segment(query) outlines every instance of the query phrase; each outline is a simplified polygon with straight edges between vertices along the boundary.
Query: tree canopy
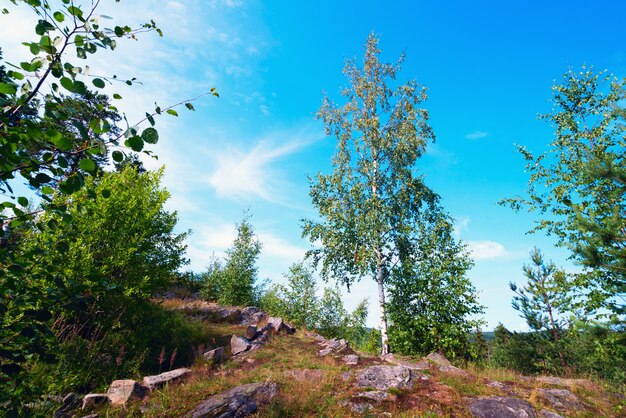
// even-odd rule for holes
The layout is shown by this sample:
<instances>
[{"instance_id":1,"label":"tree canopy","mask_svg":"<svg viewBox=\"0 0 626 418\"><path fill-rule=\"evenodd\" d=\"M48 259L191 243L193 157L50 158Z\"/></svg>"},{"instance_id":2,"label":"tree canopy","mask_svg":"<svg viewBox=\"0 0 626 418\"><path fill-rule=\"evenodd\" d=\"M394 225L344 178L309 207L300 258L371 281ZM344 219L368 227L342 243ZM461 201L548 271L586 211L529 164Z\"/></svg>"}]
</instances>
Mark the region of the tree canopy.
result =
<instances>
[{"instance_id":1,"label":"tree canopy","mask_svg":"<svg viewBox=\"0 0 626 418\"><path fill-rule=\"evenodd\" d=\"M324 98L317 116L324 122L326 134L337 139L337 148L332 160L333 172L329 174L318 174L311 182L310 196L321 217L320 221L308 220L304 221L303 234L313 242L320 242L320 247L308 252L315 262L322 262L322 274L326 279L331 278L349 286L355 281L368 274L378 283L383 352L388 352L387 321L385 310L385 284L399 261L399 240L407 240L414 244L421 239L421 224L435 222L441 212L439 208L439 196L426 186L422 175L417 172L416 161L424 154L428 142L434 141L434 134L428 122L428 111L421 106L427 97L425 88L413 80L394 87L396 78L404 58L403 54L396 63L381 63L378 37L372 34L367 38L362 68L353 60L348 60L343 71L350 85L341 91L346 100L343 105L336 105L329 97Z\"/></svg>"}]
</instances>

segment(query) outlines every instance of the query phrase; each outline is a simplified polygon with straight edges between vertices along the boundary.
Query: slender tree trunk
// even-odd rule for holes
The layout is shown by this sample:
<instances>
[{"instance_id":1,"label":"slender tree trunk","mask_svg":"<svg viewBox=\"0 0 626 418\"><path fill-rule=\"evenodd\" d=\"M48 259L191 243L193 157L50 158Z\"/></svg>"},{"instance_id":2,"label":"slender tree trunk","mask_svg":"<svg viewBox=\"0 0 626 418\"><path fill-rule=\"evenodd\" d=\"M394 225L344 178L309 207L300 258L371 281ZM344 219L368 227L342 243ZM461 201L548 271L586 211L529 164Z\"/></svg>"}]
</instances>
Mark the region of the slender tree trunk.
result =
<instances>
[{"instance_id":1,"label":"slender tree trunk","mask_svg":"<svg viewBox=\"0 0 626 418\"><path fill-rule=\"evenodd\" d=\"M377 264L377 276L376 278L378 286L378 290L379 302L381 313L380 321L382 343L381 352L382 355L388 354L390 352L388 340L387 325L387 321L385 307L385 298L383 278L383 272L381 260L381 251L379 247L377 250L377 255L378 259Z\"/></svg>"}]
</instances>

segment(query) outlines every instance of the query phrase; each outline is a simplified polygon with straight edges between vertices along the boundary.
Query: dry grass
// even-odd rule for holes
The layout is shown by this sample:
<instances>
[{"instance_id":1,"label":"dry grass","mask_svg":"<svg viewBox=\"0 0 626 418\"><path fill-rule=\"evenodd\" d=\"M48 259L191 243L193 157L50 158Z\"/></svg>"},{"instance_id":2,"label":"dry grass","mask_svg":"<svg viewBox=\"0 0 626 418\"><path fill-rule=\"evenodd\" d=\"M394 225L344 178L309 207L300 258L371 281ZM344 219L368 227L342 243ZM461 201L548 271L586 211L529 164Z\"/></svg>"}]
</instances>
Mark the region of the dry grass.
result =
<instances>
[{"instance_id":1,"label":"dry grass","mask_svg":"<svg viewBox=\"0 0 626 418\"><path fill-rule=\"evenodd\" d=\"M242 384L264 381L277 382L280 394L269 405L263 406L256 416L263 417L367 417L381 416L384 411L394 417L470 417L463 398L481 396L506 396L502 391L485 385L492 380L503 382L519 397L529 399L537 408L545 407L533 392L543 386L538 382L505 369L481 368L471 365L467 369L470 375L464 376L445 374L433 368L428 381L420 382L410 391L391 391L398 397L395 402L372 403L373 408L364 414L353 413L348 407L342 405L342 401L347 401L364 389L357 389L352 385L353 379L344 380L342 373L356 368L344 364L338 359L317 356L318 346L303 333L299 332L292 336L276 336L260 350L249 354L242 360L230 360L215 369L200 361L193 366L194 374L186 382L154 391L144 405L133 405L126 409L108 407L100 411L98 416L115 417L143 417L158 418L183 416L209 397ZM589 406L586 410L573 412L575 417L620 417L619 402L602 391L585 387L573 387L573 391ZM214 339L209 345L227 345L232 334L244 334L245 326L206 323ZM376 357L363 358L357 369L381 362ZM308 373L307 378L295 378L293 372L301 369L317 371ZM180 306L180 301L170 300L168 307Z\"/></svg>"}]
</instances>

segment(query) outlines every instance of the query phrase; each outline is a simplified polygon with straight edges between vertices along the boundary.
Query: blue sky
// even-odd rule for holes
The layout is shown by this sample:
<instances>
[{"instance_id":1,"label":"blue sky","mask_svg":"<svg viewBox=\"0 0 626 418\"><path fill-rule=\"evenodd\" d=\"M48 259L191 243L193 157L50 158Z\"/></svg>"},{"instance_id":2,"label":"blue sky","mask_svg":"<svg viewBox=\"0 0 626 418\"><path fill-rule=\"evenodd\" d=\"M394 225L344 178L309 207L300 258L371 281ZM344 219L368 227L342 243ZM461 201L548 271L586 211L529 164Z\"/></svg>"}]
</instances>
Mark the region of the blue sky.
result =
<instances>
[{"instance_id":1,"label":"blue sky","mask_svg":"<svg viewBox=\"0 0 626 418\"><path fill-rule=\"evenodd\" d=\"M394 61L404 51L407 55L399 81L415 79L429 88L427 107L437 139L417 166L430 186L441 195L444 206L457 221L458 236L467 242L477 264L469 274L486 308L487 330L501 322L513 329L524 329L524 323L510 306L509 281L522 282L521 268L535 244L564 268L575 269L549 237L526 235L535 218L496 205L497 200L524 192L527 181L522 159L513 149L516 142L538 152L545 150L552 137L551 127L536 116L550 110L550 86L569 68L578 69L585 63L626 77L626 31L623 21L626 4L620 1L450 1L442 2L307 1L184 0L138 0L106 3L101 13L115 17L115 24L139 22L154 17L166 37L142 36L139 41L121 42L117 51L100 55L89 63L92 73L138 77L144 84L120 89L124 100L119 105L133 122L152 109L155 101L165 106L217 87L221 98L206 97L195 102L196 112L180 112L181 117L157 120L162 139L154 149L160 160L147 162L151 167L166 164L165 184L172 195L169 207L179 212L181 230L193 229L188 243L192 269L202 271L212 254L222 255L234 237L234 226L247 208L264 247L260 262L260 277L280 282L289 265L301 257L310 244L301 239L300 220L316 216L309 199L307 175L329 171L335 140L324 137L321 123L313 118L324 93L339 101L339 89L347 84L341 72L345 58L361 58L365 39L372 30L379 35L383 60ZM32 18L10 4L11 15L0 17L0 45L11 63L27 55L19 42L34 38ZM351 308L367 296L371 300L370 325L378 323L374 282L368 277L345 298Z\"/></svg>"}]
</instances>

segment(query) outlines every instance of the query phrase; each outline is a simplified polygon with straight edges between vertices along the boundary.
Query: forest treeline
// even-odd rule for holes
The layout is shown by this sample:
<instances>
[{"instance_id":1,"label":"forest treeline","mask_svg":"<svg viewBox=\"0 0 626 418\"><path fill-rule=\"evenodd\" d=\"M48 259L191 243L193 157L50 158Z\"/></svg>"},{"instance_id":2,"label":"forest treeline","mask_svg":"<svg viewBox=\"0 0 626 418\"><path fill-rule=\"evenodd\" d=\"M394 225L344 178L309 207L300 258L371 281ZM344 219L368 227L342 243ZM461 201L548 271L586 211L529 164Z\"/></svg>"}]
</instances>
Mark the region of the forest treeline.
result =
<instances>
[{"instance_id":1,"label":"forest treeline","mask_svg":"<svg viewBox=\"0 0 626 418\"><path fill-rule=\"evenodd\" d=\"M453 233L454 221L444 209L440 196L426 184L417 163L435 137L426 108L427 89L413 79L403 84L398 81L404 56L392 64L380 61L379 39L374 33L368 37L362 62L348 60L344 70L349 86L342 91L341 104L326 96L317 115L337 145L331 171L311 178L310 197L319 217L303 221L303 234L314 246L304 260L295 260L281 284L259 281L256 263L262 249L248 214L236 225L237 236L223 259L207 259L207 271L185 273L185 233L175 233L177 214L163 208L169 194L160 184L162 170L146 171L136 153L152 156L149 146L158 142L157 118L179 116L174 106L153 108L139 123L129 126L115 104L122 96L101 90L120 81L131 86L135 80L87 75L84 60L127 39L160 30L153 21L137 26L102 27L95 9L83 8L65 0L59 4L32 0L18 3L37 14L36 41L25 43L33 59L12 65L0 62L0 190L2 196L0 266L0 407L7 416L27 415L42 396L96 390L116 378L160 371L193 361L194 348L207 340L206 325L165 309L152 299L169 288L184 288L222 304L255 305L329 337L343 337L362 350L421 356L437 350L457 362L474 362L485 367L508 367L522 372L594 376L622 386L626 381L625 281L626 261L626 152L626 81L590 68L568 72L553 87L553 111L543 117L556 128L547 153L536 156L524 147L518 147L530 176L527 195L503 199L502 204L516 210L529 210L537 215L535 232L552 234L582 270L572 274L545 260L540 250L534 250L523 269L527 283L511 285L513 306L527 322L530 332L511 332L498 325L493 341L486 341L481 331L483 309L467 274L474 263L465 245ZM340 287L361 280L373 280L377 286L376 302L381 310L380 329L365 328L368 300L349 313L343 305ZM193 103L180 104L193 111Z\"/></svg>"}]
</instances>

